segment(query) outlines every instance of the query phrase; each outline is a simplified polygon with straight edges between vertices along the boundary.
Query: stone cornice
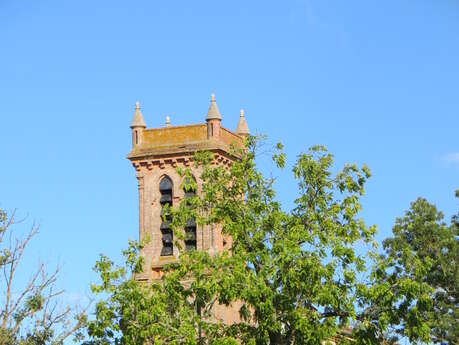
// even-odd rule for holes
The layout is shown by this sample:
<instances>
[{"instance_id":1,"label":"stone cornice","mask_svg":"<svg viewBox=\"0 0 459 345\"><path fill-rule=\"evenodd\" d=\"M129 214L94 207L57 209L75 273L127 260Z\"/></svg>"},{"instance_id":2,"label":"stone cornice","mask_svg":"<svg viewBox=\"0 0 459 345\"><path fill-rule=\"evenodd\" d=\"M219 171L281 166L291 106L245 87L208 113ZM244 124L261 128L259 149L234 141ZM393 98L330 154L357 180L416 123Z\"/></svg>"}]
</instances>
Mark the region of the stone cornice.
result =
<instances>
[{"instance_id":1,"label":"stone cornice","mask_svg":"<svg viewBox=\"0 0 459 345\"><path fill-rule=\"evenodd\" d=\"M194 152L192 153L184 154L180 154L160 155L144 156L137 158L130 158L133 166L136 170L138 174L143 171L150 171L155 168L164 169L171 167L175 168L178 166L187 167L191 166L193 159ZM215 150L211 152L214 154L214 159L211 164L216 164L230 167L234 159L234 158L225 151L219 150Z\"/></svg>"}]
</instances>

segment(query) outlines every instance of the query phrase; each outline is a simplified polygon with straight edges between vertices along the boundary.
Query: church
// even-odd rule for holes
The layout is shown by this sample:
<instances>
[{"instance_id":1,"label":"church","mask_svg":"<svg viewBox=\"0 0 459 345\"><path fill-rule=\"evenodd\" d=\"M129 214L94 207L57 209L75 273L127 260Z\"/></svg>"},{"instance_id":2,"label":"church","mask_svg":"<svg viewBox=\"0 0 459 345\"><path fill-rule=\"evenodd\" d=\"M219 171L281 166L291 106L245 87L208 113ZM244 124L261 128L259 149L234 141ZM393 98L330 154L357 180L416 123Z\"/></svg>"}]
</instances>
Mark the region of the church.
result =
<instances>
[{"instance_id":1,"label":"church","mask_svg":"<svg viewBox=\"0 0 459 345\"><path fill-rule=\"evenodd\" d=\"M160 128L147 128L139 103L137 101L131 125L132 139L132 149L127 157L135 169L138 182L139 218L139 240L149 239L142 252L145 259L145 266L143 274L136 278L141 281L149 281L160 278L164 265L175 262L180 254L178 249L174 244L173 233L169 226L167 221L163 221L162 212L163 206L167 204L171 206L177 205L189 193L199 193L202 184L199 179L200 173L191 164L194 153L198 151L211 151L214 156L214 164L225 165L229 166L233 160L237 158L232 155L230 149L231 145L242 145L244 138L249 132L243 109L241 110L238 125L234 132L222 126L222 117L218 108L214 95L212 94L207 114L205 118L205 123L191 125L171 126L168 116L164 127ZM231 244L231 239L224 236L221 231L221 227L214 225L201 226L191 221L185 228L187 236L182 250L202 250L210 253L222 251ZM197 191L181 190L182 178L176 171L177 167L190 167L196 180ZM232 323L239 317L235 309L218 305L213 315L226 323Z\"/></svg>"}]
</instances>

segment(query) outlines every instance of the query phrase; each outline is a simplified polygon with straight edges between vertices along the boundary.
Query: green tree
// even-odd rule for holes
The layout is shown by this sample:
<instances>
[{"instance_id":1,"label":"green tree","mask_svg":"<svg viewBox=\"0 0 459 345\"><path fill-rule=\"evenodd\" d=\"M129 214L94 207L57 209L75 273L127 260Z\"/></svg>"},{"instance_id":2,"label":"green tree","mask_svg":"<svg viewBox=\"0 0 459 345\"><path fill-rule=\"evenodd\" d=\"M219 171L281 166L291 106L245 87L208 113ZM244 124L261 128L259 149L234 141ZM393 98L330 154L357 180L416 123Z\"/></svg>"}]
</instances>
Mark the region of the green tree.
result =
<instances>
[{"instance_id":1,"label":"green tree","mask_svg":"<svg viewBox=\"0 0 459 345\"><path fill-rule=\"evenodd\" d=\"M86 319L84 312L76 312L76 309L62 303L61 298L64 292L57 287L57 281L59 274L59 267L49 273L45 264L41 263L35 268L21 266L28 246L30 242L38 232L39 228L36 224L32 225L24 237L17 236L17 226L23 221L17 221L15 212L8 213L0 208L0 269L1 273L0 288L2 295L0 301L0 345L43 345L47 344L62 345L66 339L73 336L81 340L81 335ZM25 275L30 274L29 279L24 283L18 278L19 274Z\"/></svg>"},{"instance_id":2,"label":"green tree","mask_svg":"<svg viewBox=\"0 0 459 345\"><path fill-rule=\"evenodd\" d=\"M125 252L126 264L119 267L103 255L94 267L102 281L92 286L93 291L101 296L96 308L95 317L89 324L90 344L317 344L338 338L344 343L351 340L345 336L345 329L358 344L379 344L392 341L393 327L398 327L401 334L413 340L429 341L429 322L422 315L430 306L429 288L418 277L408 278L400 286L387 281L388 260L371 252L377 247L374 241L375 226L368 227L358 216L361 209L360 199L370 173L368 168L349 164L334 174L333 157L321 146L312 147L307 153L299 155L292 171L299 186L292 211L285 211L275 197L274 179L265 177L256 167L257 139L250 136L244 149L235 149L234 154L240 158L228 168L211 164L211 153L196 153L194 163L201 168L202 193L181 202L179 206L170 209L176 246L180 246L185 235L182 229L191 217L199 224L221 224L224 233L232 237L231 248L217 254L182 250L177 262L168 266L161 280L148 283L138 283L131 277L142 270L142 256L137 255L142 246L132 242ZM212 310L216 304L237 306L242 321L231 325L226 325L212 318ZM273 157L279 169L284 167L285 158L280 143ZM193 187L194 179L185 177L185 187ZM191 178L190 170L177 170L181 174ZM369 265L373 258L375 265L373 269Z\"/></svg>"},{"instance_id":3,"label":"green tree","mask_svg":"<svg viewBox=\"0 0 459 345\"><path fill-rule=\"evenodd\" d=\"M452 220L450 225L445 223L443 214L433 205L423 198L418 198L411 206L404 216L397 219L393 231L393 237L385 240L383 245L391 262L392 274L394 280L407 279L412 279L416 273L417 265L423 265L428 268L422 280L431 287L433 299L433 310L427 316L431 319L432 335L432 342L446 344L459 344L459 338L459 219L457 214ZM459 190L455 195L459 197Z\"/></svg>"}]
</instances>

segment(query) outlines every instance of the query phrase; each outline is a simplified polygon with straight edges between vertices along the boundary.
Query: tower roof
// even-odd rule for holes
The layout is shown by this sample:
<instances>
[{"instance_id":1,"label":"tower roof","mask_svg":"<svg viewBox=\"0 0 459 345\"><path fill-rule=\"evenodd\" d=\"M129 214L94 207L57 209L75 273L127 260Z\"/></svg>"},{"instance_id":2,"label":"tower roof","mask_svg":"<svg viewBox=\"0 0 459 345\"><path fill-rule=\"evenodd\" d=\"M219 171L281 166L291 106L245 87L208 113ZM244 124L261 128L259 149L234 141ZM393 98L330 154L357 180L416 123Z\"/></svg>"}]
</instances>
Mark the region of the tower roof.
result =
<instances>
[{"instance_id":1,"label":"tower roof","mask_svg":"<svg viewBox=\"0 0 459 345\"><path fill-rule=\"evenodd\" d=\"M248 135L249 133L249 131L247 123L245 119L244 112L244 111L242 108L240 111L240 117L236 130L236 134L241 135Z\"/></svg>"},{"instance_id":2,"label":"tower roof","mask_svg":"<svg viewBox=\"0 0 459 345\"><path fill-rule=\"evenodd\" d=\"M221 120L221 115L219 111L218 107L216 103L215 96L213 93L211 96L211 100L210 104L206 118L206 121L216 119Z\"/></svg>"},{"instance_id":3,"label":"tower roof","mask_svg":"<svg viewBox=\"0 0 459 345\"><path fill-rule=\"evenodd\" d=\"M146 125L143 116L140 110L140 105L138 101L137 100L134 115L130 126L131 128L138 127L144 127L145 129Z\"/></svg>"}]
</instances>

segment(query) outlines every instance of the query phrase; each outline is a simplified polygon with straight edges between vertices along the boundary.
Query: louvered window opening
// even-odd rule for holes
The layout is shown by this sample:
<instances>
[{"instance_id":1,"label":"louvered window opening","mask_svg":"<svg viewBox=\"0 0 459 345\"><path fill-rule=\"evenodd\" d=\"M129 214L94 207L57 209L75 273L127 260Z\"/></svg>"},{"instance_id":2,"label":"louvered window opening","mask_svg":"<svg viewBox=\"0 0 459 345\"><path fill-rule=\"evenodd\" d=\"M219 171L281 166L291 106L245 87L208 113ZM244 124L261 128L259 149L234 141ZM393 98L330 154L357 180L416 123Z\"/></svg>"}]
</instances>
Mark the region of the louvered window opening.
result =
<instances>
[{"instance_id":1,"label":"louvered window opening","mask_svg":"<svg viewBox=\"0 0 459 345\"><path fill-rule=\"evenodd\" d=\"M197 239L196 235L197 231L196 223L194 219L189 219L191 220L188 220L185 226L185 247L187 251L194 250L198 249L197 248ZM185 198L190 198L195 196L196 194L194 189L188 188L189 189L184 188L185 194Z\"/></svg>"},{"instance_id":2,"label":"louvered window opening","mask_svg":"<svg viewBox=\"0 0 459 345\"><path fill-rule=\"evenodd\" d=\"M161 198L160 196L161 212L161 224L160 228L162 236L162 243L161 256L173 256L173 233L170 227L171 217L169 214L165 214L165 209L165 205L172 206L172 182L169 177L165 176L160 182L160 190ZM165 215L165 220L163 217Z\"/></svg>"}]
</instances>

